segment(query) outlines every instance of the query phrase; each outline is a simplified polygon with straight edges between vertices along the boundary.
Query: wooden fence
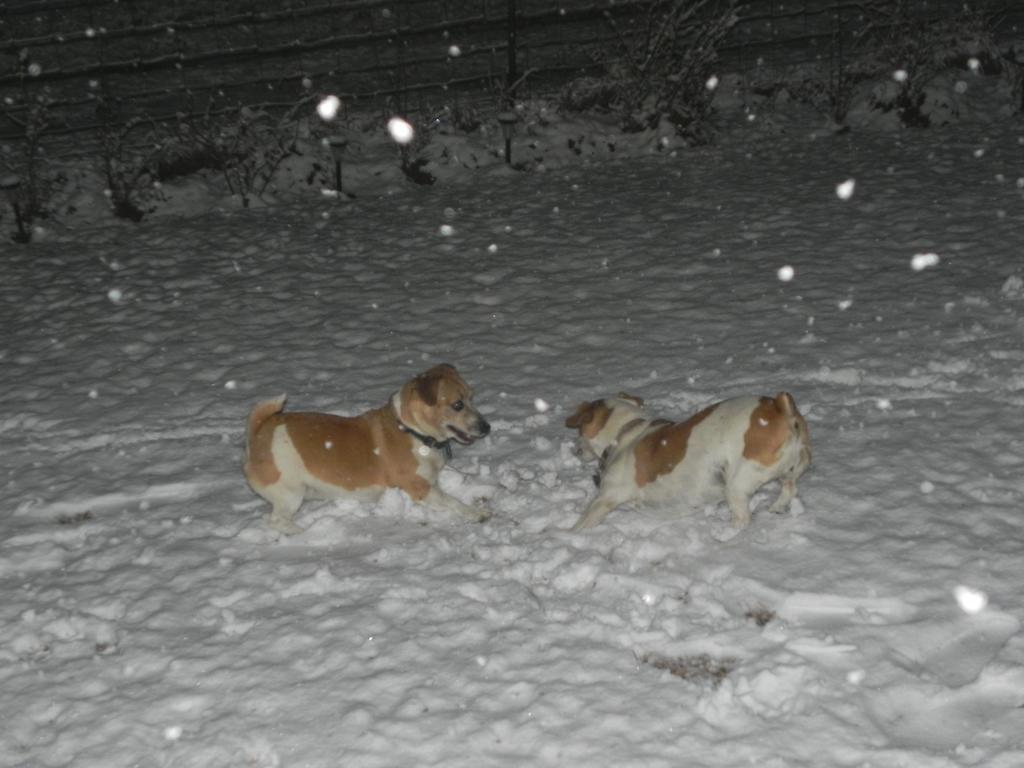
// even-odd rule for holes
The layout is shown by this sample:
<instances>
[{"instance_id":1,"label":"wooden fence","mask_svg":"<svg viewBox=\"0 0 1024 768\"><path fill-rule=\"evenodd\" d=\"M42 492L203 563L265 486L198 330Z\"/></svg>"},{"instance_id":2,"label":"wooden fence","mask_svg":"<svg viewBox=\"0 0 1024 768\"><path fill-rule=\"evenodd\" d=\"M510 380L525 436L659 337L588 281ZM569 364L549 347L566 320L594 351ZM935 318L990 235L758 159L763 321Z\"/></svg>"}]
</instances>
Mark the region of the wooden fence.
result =
<instances>
[{"instance_id":1,"label":"wooden fence","mask_svg":"<svg viewBox=\"0 0 1024 768\"><path fill-rule=\"evenodd\" d=\"M77 134L140 116L156 120L238 104L287 106L310 94L333 93L341 97L347 108L391 110L406 113L436 110L458 98L487 98L504 84L507 73L511 23L514 19L514 50L519 72L529 73L522 87L527 93L550 92L574 75L594 70L598 61L615 55L616 39L605 14L627 17L641 12L650 0L0 0L0 141L22 138L29 105L46 100L51 133ZM765 61L774 64L812 61L825 55L838 34L853 34L862 7L854 0L747 0L723 54L738 72ZM935 15L961 8L961 0L913 0Z\"/></svg>"}]
</instances>

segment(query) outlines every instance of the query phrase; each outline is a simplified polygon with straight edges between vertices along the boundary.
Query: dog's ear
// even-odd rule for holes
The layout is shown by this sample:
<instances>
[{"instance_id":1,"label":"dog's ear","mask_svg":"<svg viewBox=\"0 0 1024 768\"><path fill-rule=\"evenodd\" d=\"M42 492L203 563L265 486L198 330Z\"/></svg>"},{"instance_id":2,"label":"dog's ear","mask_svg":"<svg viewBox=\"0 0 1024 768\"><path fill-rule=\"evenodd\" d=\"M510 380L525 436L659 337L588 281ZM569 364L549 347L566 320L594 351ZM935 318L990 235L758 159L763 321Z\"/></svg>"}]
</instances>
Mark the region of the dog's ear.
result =
<instances>
[{"instance_id":1,"label":"dog's ear","mask_svg":"<svg viewBox=\"0 0 1024 768\"><path fill-rule=\"evenodd\" d=\"M783 391L778 393L774 400L776 408L778 411L788 416L792 416L798 411L794 399L790 393Z\"/></svg>"},{"instance_id":2,"label":"dog's ear","mask_svg":"<svg viewBox=\"0 0 1024 768\"><path fill-rule=\"evenodd\" d=\"M638 407L643 407L645 402L643 398L623 392L619 392L617 396L621 399L626 400L633 403Z\"/></svg>"},{"instance_id":3,"label":"dog's ear","mask_svg":"<svg viewBox=\"0 0 1024 768\"><path fill-rule=\"evenodd\" d=\"M441 382L447 373L442 370L442 366L436 366L427 371L417 375L413 381L414 389L418 398L425 404L429 406L435 406L438 400L439 390Z\"/></svg>"},{"instance_id":4,"label":"dog's ear","mask_svg":"<svg viewBox=\"0 0 1024 768\"><path fill-rule=\"evenodd\" d=\"M573 414L568 417L565 422L566 427L575 429L580 428L591 421L594 416L594 411L598 401L592 401L590 402L585 402L579 405Z\"/></svg>"}]
</instances>

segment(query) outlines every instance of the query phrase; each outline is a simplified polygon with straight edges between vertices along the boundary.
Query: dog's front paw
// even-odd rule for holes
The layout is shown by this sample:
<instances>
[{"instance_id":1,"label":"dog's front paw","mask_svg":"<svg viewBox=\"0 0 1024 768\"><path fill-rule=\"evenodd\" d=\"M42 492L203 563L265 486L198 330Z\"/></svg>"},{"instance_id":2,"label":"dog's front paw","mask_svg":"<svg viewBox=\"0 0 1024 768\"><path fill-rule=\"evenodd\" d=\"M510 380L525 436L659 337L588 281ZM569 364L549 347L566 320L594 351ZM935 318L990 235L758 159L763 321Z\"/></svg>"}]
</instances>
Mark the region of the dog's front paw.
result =
<instances>
[{"instance_id":1,"label":"dog's front paw","mask_svg":"<svg viewBox=\"0 0 1024 768\"><path fill-rule=\"evenodd\" d=\"M747 527L750 523L751 519L749 514L743 515L736 515L734 514L731 521L732 527L738 531Z\"/></svg>"},{"instance_id":2,"label":"dog's front paw","mask_svg":"<svg viewBox=\"0 0 1024 768\"><path fill-rule=\"evenodd\" d=\"M288 536L293 536L304 532L304 529L298 525L291 519L270 517L269 522L270 526Z\"/></svg>"},{"instance_id":3,"label":"dog's front paw","mask_svg":"<svg viewBox=\"0 0 1024 768\"><path fill-rule=\"evenodd\" d=\"M493 517L493 513L490 509L484 508L477 508L474 513L474 518L476 522L484 522L489 520Z\"/></svg>"}]
</instances>

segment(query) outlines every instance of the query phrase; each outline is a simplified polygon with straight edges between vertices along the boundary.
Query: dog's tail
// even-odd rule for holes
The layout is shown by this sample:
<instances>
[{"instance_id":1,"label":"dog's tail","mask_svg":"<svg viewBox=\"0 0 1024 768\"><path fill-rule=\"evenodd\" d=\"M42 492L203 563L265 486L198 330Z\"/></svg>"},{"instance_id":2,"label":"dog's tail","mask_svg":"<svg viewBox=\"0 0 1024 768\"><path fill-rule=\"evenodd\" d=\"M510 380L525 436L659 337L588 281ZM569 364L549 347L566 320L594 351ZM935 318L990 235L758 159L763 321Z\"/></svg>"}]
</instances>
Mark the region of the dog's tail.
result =
<instances>
[{"instance_id":1,"label":"dog's tail","mask_svg":"<svg viewBox=\"0 0 1024 768\"><path fill-rule=\"evenodd\" d=\"M287 396L283 394L275 398L258 403L251 410L248 417L246 441L247 451L251 456L254 437L262 424L270 417L282 411Z\"/></svg>"},{"instance_id":2,"label":"dog's tail","mask_svg":"<svg viewBox=\"0 0 1024 768\"><path fill-rule=\"evenodd\" d=\"M249 439L268 418L273 415L282 411L287 396L283 394L275 398L260 402L251 409L248 419L248 435Z\"/></svg>"}]
</instances>

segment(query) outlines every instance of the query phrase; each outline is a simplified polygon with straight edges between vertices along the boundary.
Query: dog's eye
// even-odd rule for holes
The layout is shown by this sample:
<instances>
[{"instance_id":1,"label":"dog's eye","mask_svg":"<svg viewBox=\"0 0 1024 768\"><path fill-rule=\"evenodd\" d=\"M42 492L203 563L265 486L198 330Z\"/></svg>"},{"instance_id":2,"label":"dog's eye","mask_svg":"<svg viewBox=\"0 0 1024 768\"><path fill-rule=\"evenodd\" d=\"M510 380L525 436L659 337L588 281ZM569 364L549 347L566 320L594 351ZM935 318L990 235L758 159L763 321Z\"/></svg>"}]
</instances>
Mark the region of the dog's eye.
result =
<instances>
[{"instance_id":1,"label":"dog's eye","mask_svg":"<svg viewBox=\"0 0 1024 768\"><path fill-rule=\"evenodd\" d=\"M460 411L464 409L465 405L462 400L458 400L451 404L451 408L456 411Z\"/></svg>"}]
</instances>

